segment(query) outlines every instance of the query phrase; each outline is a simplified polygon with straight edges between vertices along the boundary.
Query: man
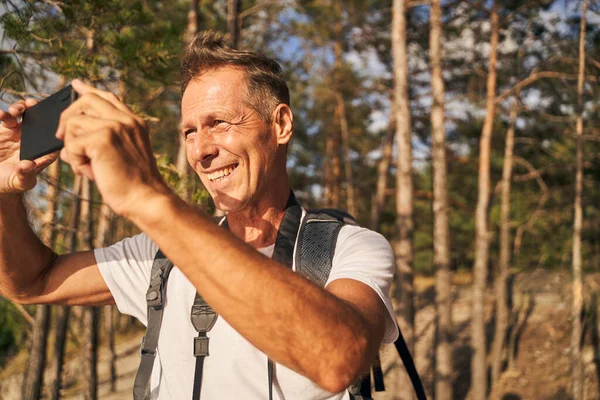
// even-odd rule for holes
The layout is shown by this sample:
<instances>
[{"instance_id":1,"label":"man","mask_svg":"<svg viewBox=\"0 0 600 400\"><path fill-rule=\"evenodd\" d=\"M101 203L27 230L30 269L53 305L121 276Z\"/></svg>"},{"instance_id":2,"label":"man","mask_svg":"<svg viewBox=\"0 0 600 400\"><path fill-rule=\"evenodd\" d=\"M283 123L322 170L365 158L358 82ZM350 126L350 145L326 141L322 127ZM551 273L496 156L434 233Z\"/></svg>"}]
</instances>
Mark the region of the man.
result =
<instances>
[{"instance_id":1,"label":"man","mask_svg":"<svg viewBox=\"0 0 600 400\"><path fill-rule=\"evenodd\" d=\"M270 259L290 192L286 169L286 148L292 135L293 117L289 104L289 93L278 64L261 54L228 49L218 35L208 32L199 36L188 50L182 64L182 133L185 137L189 163L201 179L219 209L226 212L229 231L215 225L210 218L179 199L161 180L150 145L147 125L113 95L75 80L72 85L81 97L62 114L57 136L66 142L60 156L78 173L93 179L104 199L116 213L133 221L144 233L104 249L58 256L40 242L27 223L21 193L34 187L36 173L52 161L52 156L36 161L18 161L20 128L17 119L34 101L21 101L0 114L3 125L0 131L0 294L22 303L52 303L90 305L116 304L120 310L146 323L146 295L152 261L159 248L176 266L169 277L161 333L151 382L152 398L179 399L191 397L194 371L193 338L197 335L190 323L190 309L197 291L220 316L210 333L210 354L204 365L202 399L268 398L266 362L268 356L275 364L274 399L346 399L346 387L367 371L382 341L393 342L397 334L387 293L393 274L393 255L388 243L379 234L349 225L340 230L330 277L324 289Z\"/></svg>"}]
</instances>

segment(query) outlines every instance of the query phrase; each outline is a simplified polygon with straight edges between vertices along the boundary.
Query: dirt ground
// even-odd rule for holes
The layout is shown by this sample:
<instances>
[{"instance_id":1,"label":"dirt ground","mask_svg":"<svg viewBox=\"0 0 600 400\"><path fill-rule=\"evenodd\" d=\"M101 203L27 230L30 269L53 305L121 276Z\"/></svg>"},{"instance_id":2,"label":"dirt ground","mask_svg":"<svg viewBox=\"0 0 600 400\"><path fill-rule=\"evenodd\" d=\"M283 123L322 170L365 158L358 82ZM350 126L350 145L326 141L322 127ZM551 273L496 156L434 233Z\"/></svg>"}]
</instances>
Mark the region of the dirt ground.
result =
<instances>
[{"instance_id":1,"label":"dirt ground","mask_svg":"<svg viewBox=\"0 0 600 400\"><path fill-rule=\"evenodd\" d=\"M498 383L493 387L489 396L490 400L518 400L532 399L569 400L570 354L570 296L569 274L538 270L530 273L517 275L514 280L514 311L520 311L520 323L517 327L517 345L513 365L505 370ZM454 283L453 324L455 333L454 342L454 399L469 399L471 350L469 345L470 325L470 301L469 276L457 275ZM420 277L416 281L417 295L416 304L416 362L430 399L433 386L432 362L434 351L434 334L433 279ZM118 358L117 367L118 379L115 392L110 391L108 364L108 352L102 348L99 365L99 398L110 400L131 399L133 382L139 361L137 354L140 334L135 333L120 338L117 348ZM593 329L589 323L582 352L585 372L585 399L600 399L598 387L600 360L596 349L591 345ZM400 367L400 361L393 346L389 345L382 348L382 361L386 382L387 391L373 394L376 400L401 399L397 376L404 371ZM82 399L82 386L78 379L80 371L80 360L75 357L68 361L65 371L64 399ZM20 375L16 372L10 375L0 373L0 399L13 400L19 399ZM587 274L585 280L587 294L597 292L600 285L600 274ZM490 290L487 300L489 344L493 335L493 297Z\"/></svg>"}]
</instances>

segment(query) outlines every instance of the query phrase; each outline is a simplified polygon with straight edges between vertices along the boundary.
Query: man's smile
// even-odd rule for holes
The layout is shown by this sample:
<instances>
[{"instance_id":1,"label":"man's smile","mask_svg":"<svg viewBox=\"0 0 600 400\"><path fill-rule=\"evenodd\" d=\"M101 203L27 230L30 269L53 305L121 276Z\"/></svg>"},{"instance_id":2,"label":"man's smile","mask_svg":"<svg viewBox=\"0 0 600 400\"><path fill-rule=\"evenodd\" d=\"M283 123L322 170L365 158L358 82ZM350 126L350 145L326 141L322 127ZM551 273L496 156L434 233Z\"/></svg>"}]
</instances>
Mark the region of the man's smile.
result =
<instances>
[{"instance_id":1,"label":"man's smile","mask_svg":"<svg viewBox=\"0 0 600 400\"><path fill-rule=\"evenodd\" d=\"M238 166L240 164L233 164L217 170L215 170L211 172L207 172L206 174L210 182L218 182L224 179L230 175Z\"/></svg>"}]
</instances>

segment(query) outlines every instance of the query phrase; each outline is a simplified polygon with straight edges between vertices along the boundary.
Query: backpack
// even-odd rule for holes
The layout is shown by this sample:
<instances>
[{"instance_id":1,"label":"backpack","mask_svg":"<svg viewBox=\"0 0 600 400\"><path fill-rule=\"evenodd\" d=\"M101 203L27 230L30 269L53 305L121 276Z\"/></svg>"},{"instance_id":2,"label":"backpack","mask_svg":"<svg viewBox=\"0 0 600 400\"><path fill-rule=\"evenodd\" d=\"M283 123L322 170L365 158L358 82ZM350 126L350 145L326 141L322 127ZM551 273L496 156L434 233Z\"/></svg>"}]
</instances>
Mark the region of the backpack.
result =
<instances>
[{"instance_id":1,"label":"backpack","mask_svg":"<svg viewBox=\"0 0 600 400\"><path fill-rule=\"evenodd\" d=\"M292 194L276 240L272 259L292 269L294 249L296 247L295 261L296 271L321 287L325 285L330 273L338 234L344 224L358 225L355 219L345 211L334 209L309 210L300 225L302 211ZM148 308L148 320L146 333L140 347L140 365L134 383L134 400L150 399L149 384L155 357L162 318L163 304L168 276L173 266L160 250L156 254L152 267L149 287L146 297ZM191 312L192 323L198 334L194 342L194 352L196 363L193 392L193 400L200 399L204 358L209 355L209 340L207 333L215 323L218 316L197 292ZM409 350L400 331L399 336L394 344L412 381L418 400L425 400L426 396ZM371 370L348 389L351 400L372 400ZM385 391L383 376L378 353L372 365L373 380L376 391ZM269 400L272 400L273 364L269 358L267 365L268 372ZM226 219L221 217L222 226L227 228Z\"/></svg>"}]
</instances>

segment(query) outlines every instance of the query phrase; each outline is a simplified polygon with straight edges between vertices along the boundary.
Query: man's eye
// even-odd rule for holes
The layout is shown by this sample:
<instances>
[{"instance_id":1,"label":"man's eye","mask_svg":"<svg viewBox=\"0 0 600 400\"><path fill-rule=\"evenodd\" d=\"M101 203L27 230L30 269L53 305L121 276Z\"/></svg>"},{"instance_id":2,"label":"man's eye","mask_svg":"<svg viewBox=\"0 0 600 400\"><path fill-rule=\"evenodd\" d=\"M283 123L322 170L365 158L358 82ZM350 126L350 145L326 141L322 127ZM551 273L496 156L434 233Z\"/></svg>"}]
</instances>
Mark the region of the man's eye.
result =
<instances>
[{"instance_id":1,"label":"man's eye","mask_svg":"<svg viewBox=\"0 0 600 400\"><path fill-rule=\"evenodd\" d=\"M190 134L195 132L195 129L189 129L184 131L184 136L186 137Z\"/></svg>"},{"instance_id":2,"label":"man's eye","mask_svg":"<svg viewBox=\"0 0 600 400\"><path fill-rule=\"evenodd\" d=\"M214 125L213 126L215 127L223 123L226 123L226 121L222 120L218 120L218 119L214 121Z\"/></svg>"}]
</instances>

